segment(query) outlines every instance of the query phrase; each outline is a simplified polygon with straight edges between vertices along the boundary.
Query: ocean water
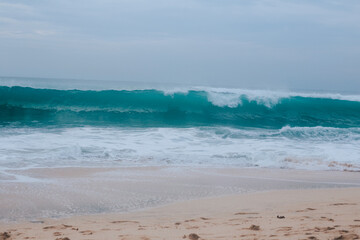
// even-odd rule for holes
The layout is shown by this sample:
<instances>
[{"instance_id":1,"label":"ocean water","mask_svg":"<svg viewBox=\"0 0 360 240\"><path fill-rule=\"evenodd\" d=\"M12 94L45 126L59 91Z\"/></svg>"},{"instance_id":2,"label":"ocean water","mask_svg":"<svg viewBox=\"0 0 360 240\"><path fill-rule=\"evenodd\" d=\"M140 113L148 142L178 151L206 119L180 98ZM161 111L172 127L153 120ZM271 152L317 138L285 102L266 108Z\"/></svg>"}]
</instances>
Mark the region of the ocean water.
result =
<instances>
[{"instance_id":1,"label":"ocean water","mask_svg":"<svg viewBox=\"0 0 360 240\"><path fill-rule=\"evenodd\" d=\"M319 170L345 170L356 171L360 170L360 95L355 95L328 93L234 89L204 87L160 86L153 84L149 86L140 86L116 82L105 82L12 78L0 78L0 170L40 167L88 166L152 166L257 167L310 169Z\"/></svg>"}]
</instances>

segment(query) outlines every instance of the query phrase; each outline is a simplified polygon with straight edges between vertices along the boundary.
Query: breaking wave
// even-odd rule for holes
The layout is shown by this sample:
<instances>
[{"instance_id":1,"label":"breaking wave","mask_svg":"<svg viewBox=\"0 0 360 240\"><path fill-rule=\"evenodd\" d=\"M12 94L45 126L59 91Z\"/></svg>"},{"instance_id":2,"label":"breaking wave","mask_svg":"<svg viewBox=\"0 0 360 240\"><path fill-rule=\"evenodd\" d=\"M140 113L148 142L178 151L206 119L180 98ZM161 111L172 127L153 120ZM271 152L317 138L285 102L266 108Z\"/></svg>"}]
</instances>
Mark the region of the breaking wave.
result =
<instances>
[{"instance_id":1,"label":"breaking wave","mask_svg":"<svg viewBox=\"0 0 360 240\"><path fill-rule=\"evenodd\" d=\"M1 86L0 91L0 125L28 125L32 126L41 125L78 126L88 125L132 127L186 127L209 126L226 126L238 128L249 127L272 129L280 129L287 126L292 127L315 127L352 128L360 126L360 96L355 95L351 96L331 94L307 94L281 93L266 91L235 90L219 89L195 89L183 91L178 90L172 91L150 89L136 90L69 90L45 89L15 86Z\"/></svg>"}]
</instances>

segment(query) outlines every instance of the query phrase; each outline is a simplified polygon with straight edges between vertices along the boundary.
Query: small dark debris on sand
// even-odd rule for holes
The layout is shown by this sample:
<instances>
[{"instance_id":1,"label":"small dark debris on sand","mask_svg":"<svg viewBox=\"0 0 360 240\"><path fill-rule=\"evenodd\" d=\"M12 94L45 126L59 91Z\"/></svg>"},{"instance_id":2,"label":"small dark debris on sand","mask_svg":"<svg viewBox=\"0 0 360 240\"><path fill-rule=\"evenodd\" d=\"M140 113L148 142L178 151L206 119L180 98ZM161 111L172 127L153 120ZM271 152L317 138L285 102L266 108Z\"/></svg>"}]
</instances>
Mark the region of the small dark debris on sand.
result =
<instances>
[{"instance_id":1,"label":"small dark debris on sand","mask_svg":"<svg viewBox=\"0 0 360 240\"><path fill-rule=\"evenodd\" d=\"M9 232L2 232L4 233L0 233L0 240L5 240L10 238L11 236Z\"/></svg>"},{"instance_id":2,"label":"small dark debris on sand","mask_svg":"<svg viewBox=\"0 0 360 240\"><path fill-rule=\"evenodd\" d=\"M56 240L70 240L70 238L66 237L62 238L56 238Z\"/></svg>"},{"instance_id":3,"label":"small dark debris on sand","mask_svg":"<svg viewBox=\"0 0 360 240\"><path fill-rule=\"evenodd\" d=\"M198 240L200 237L196 234L194 233L190 233L192 234L189 234L188 238L191 240Z\"/></svg>"},{"instance_id":4,"label":"small dark debris on sand","mask_svg":"<svg viewBox=\"0 0 360 240\"><path fill-rule=\"evenodd\" d=\"M255 225L251 225L249 229L252 230L256 231L260 230L260 226Z\"/></svg>"},{"instance_id":5,"label":"small dark debris on sand","mask_svg":"<svg viewBox=\"0 0 360 240\"><path fill-rule=\"evenodd\" d=\"M277 218L280 219L284 219L285 217L286 216L281 216L277 215Z\"/></svg>"}]
</instances>

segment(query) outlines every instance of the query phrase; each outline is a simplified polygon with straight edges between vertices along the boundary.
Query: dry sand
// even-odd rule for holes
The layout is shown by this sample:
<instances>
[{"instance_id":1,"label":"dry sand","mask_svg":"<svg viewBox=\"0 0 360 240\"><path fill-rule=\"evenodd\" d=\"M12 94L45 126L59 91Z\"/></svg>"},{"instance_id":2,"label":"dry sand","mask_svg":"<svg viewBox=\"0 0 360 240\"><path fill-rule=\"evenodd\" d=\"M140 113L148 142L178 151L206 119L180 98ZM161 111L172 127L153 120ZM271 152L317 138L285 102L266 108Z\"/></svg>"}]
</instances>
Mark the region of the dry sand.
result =
<instances>
[{"instance_id":1,"label":"dry sand","mask_svg":"<svg viewBox=\"0 0 360 240\"><path fill-rule=\"evenodd\" d=\"M1 224L0 229L2 233L0 239L56 239L60 240L75 239L137 239L141 240L152 239L359 239L360 233L360 188L333 188L331 189L282 190L253 193L186 201L165 206L123 214L106 214L76 217L61 219L47 219L39 222L7 223Z\"/></svg>"}]
</instances>

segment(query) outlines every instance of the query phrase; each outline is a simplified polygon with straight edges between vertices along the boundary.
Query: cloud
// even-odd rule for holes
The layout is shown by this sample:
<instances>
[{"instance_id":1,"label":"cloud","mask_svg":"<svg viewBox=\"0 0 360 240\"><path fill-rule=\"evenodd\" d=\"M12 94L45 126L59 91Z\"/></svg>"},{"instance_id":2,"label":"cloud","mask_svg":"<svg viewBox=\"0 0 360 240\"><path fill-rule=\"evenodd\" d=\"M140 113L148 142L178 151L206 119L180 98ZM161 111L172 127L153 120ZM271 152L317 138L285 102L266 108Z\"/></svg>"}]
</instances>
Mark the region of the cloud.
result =
<instances>
[{"instance_id":1,"label":"cloud","mask_svg":"<svg viewBox=\"0 0 360 240\"><path fill-rule=\"evenodd\" d=\"M17 32L28 30L34 32L40 29L45 32L61 32L64 40L72 38L97 38L107 40L119 40L131 37L153 38L174 37L205 37L209 38L222 36L226 39L240 39L244 41L256 40L261 37L259 32L281 32L286 31L293 35L302 28L314 29L321 28L352 28L360 26L359 3L352 1L305 1L263 0L245 0L241 1L227 0L223 1L217 0L155 0L151 1L141 0L91 0L83 1L57 0L46 2L36 1L18 1L14 4L7 0L0 3L0 12L3 19L3 29L11 29ZM271 38L276 35L269 33Z\"/></svg>"},{"instance_id":2,"label":"cloud","mask_svg":"<svg viewBox=\"0 0 360 240\"><path fill-rule=\"evenodd\" d=\"M16 3L10 2L6 2L2 1L0 4L0 37L19 39L33 39L40 38L56 34L55 26L51 25L46 21L46 17L42 17L41 13L34 7L28 4Z\"/></svg>"},{"instance_id":3,"label":"cloud","mask_svg":"<svg viewBox=\"0 0 360 240\"><path fill-rule=\"evenodd\" d=\"M357 82L360 71L355 63L360 61L358 38L360 34L360 2L353 0L342 1L338 0L301 1L283 0L127 0L54 0L50 1L36 0L0 0L0 75L26 75L52 77L66 77L118 79L122 78L138 80L178 81L199 82L203 81L233 83L237 82L263 85L264 82L300 85L316 83L320 85L326 82L349 81Z\"/></svg>"},{"instance_id":4,"label":"cloud","mask_svg":"<svg viewBox=\"0 0 360 240\"><path fill-rule=\"evenodd\" d=\"M1 1L0 4L0 8L2 11L6 9L6 10L11 9L13 9L18 10L31 12L32 10L32 9L29 5L17 3L14 3L14 1Z\"/></svg>"}]
</instances>

